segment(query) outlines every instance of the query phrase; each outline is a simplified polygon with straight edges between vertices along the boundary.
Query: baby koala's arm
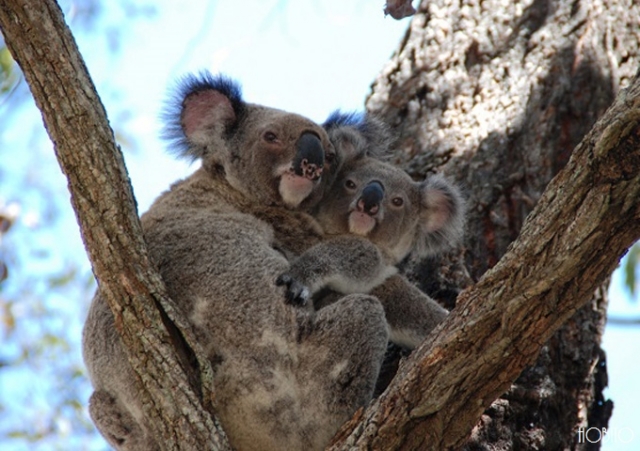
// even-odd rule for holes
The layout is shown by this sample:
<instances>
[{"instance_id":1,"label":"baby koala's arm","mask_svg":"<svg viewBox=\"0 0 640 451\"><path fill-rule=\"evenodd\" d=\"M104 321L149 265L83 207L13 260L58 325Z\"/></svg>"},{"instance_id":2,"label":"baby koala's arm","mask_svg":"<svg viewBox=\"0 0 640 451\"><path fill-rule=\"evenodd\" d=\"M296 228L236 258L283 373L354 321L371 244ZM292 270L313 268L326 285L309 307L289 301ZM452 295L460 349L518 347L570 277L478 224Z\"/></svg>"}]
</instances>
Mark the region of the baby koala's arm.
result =
<instances>
[{"instance_id":1,"label":"baby koala's arm","mask_svg":"<svg viewBox=\"0 0 640 451\"><path fill-rule=\"evenodd\" d=\"M379 299L383 306L387 322L390 329L390 341L399 345L412 349L418 346L434 328L446 318L448 311L402 276L398 274L388 278L381 284L368 292Z\"/></svg>"},{"instance_id":2,"label":"baby koala's arm","mask_svg":"<svg viewBox=\"0 0 640 451\"><path fill-rule=\"evenodd\" d=\"M293 304L304 305L312 295L325 287L344 294L357 293L367 293L391 276L397 273L397 268L389 263L381 251L367 239L355 236L346 235L332 238L319 243L309 249L292 262L288 271L280 275L276 281L276 285L283 285L287 286L286 300Z\"/></svg>"}]
</instances>

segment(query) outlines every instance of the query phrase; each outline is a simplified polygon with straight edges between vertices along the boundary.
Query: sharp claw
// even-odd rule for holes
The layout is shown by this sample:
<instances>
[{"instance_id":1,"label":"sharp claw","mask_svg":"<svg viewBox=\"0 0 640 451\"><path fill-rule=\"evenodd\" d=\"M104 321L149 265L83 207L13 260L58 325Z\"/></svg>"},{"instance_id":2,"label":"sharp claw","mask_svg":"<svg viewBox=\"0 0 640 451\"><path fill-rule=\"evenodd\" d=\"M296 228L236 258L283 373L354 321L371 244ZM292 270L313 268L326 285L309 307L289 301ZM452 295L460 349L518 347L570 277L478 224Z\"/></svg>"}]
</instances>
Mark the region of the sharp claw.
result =
<instances>
[{"instance_id":1,"label":"sharp claw","mask_svg":"<svg viewBox=\"0 0 640 451\"><path fill-rule=\"evenodd\" d=\"M305 306L309 298L309 292L307 288L303 286L298 286L295 290L295 295L292 290L293 299L293 303L294 302L298 305Z\"/></svg>"},{"instance_id":2,"label":"sharp claw","mask_svg":"<svg viewBox=\"0 0 640 451\"><path fill-rule=\"evenodd\" d=\"M303 305L305 305L309 298L309 290L305 287L304 287L299 295L300 303Z\"/></svg>"},{"instance_id":3,"label":"sharp claw","mask_svg":"<svg viewBox=\"0 0 640 451\"><path fill-rule=\"evenodd\" d=\"M308 288L298 282L298 281L287 274L283 274L277 277L275 282L277 286L281 286L285 285L287 288L285 294L285 301L290 304L304 306L307 302L310 296Z\"/></svg>"},{"instance_id":4,"label":"sharp claw","mask_svg":"<svg viewBox=\"0 0 640 451\"><path fill-rule=\"evenodd\" d=\"M279 276L278 277L275 282L277 286L288 285L291 283L291 279L288 275L284 274L283 274Z\"/></svg>"}]
</instances>

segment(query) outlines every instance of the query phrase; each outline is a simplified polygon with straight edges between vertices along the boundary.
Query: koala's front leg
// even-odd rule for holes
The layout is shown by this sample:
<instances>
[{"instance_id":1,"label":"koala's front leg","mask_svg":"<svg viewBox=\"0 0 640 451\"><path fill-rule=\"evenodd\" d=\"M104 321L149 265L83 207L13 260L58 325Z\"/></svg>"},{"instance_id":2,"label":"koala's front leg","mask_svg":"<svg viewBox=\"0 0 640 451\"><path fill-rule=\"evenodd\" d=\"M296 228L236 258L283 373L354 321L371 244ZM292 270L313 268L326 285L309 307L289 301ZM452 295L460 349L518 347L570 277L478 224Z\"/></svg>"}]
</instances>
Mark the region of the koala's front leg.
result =
<instances>
[{"instance_id":1,"label":"koala's front leg","mask_svg":"<svg viewBox=\"0 0 640 451\"><path fill-rule=\"evenodd\" d=\"M449 312L412 284L404 277L400 275L394 275L372 290L370 294L377 297L382 304L385 311L386 319L390 329L390 341L399 345L412 349L418 346L434 328L446 318Z\"/></svg>"},{"instance_id":2,"label":"koala's front leg","mask_svg":"<svg viewBox=\"0 0 640 451\"><path fill-rule=\"evenodd\" d=\"M353 236L342 236L329 239L312 247L291 263L289 270L278 277L275 284L287 286L286 298L289 303L304 305L311 296L323 288L328 288L344 294L359 293L366 293L383 282L387 278L397 273L397 269L392 265L388 264L384 256L376 246L366 239Z\"/></svg>"}]
</instances>

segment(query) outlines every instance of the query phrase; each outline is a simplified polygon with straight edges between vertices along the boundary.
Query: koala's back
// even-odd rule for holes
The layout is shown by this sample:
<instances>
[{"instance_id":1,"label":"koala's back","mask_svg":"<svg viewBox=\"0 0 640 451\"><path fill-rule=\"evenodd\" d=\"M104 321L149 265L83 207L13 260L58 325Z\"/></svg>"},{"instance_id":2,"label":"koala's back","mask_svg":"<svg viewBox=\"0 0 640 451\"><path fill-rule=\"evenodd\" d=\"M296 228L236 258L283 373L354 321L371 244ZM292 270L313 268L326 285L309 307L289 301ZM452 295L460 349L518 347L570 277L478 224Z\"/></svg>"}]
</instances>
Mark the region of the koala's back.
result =
<instances>
[{"instance_id":1,"label":"koala's back","mask_svg":"<svg viewBox=\"0 0 640 451\"><path fill-rule=\"evenodd\" d=\"M281 302L272 302L283 295L273 283L277 275L288 267L287 259L269 245L273 240L273 231L267 223L243 212L242 202L235 202L233 193L210 177L201 177L197 174L175 185L155 202L141 220L150 256L165 281L169 295L190 319L211 360L217 362L215 385L223 418L226 405L245 415L243 422L255 413L255 399L277 401L274 391L283 389L270 369L274 367L290 367L297 351L287 343L295 343L296 331L305 320L303 312L294 311ZM108 306L98 293L91 306L84 331L83 350L93 384L103 388L106 392L124 394L122 398L131 400L127 408L139 422L144 422L141 406L137 399L136 386L130 383L135 377L129 365L114 324L113 316ZM240 422L233 417L224 423L234 425ZM269 425L262 418L254 424ZM265 385L274 388L267 393Z\"/></svg>"},{"instance_id":2,"label":"koala's back","mask_svg":"<svg viewBox=\"0 0 640 451\"><path fill-rule=\"evenodd\" d=\"M260 208L262 220L244 211L254 209L234 200L226 190L224 183L217 185L209 177L202 180L195 177L176 186L158 200L142 220L150 255L162 275L170 295L189 317L201 342L208 345L206 350L211 361L215 363L216 408L225 429L239 449L282 449L282 445L316 449L329 439L324 431L337 429L335 415L325 411L326 418L318 414L317 397L330 377L318 378L318 371L332 369L326 363L327 356L318 359L319 353L315 348L332 345L324 341L317 342L303 335L317 326L317 318L303 310L290 308L283 300L282 289L274 284L277 275L286 270L289 264L284 255L272 246L276 244L288 252L292 246L305 246L301 237L316 236L319 232L317 224L300 215L289 215L278 209ZM203 184L207 185L202 195L212 197L208 200L191 195L187 196L182 191L197 192ZM266 221L270 218L279 222L277 231ZM303 227L286 238L282 230L294 231L295 227ZM203 202L209 202L209 208L200 208ZM314 368L317 361L324 363L321 368ZM267 436L274 443L266 443Z\"/></svg>"},{"instance_id":3,"label":"koala's back","mask_svg":"<svg viewBox=\"0 0 640 451\"><path fill-rule=\"evenodd\" d=\"M271 301L281 295L274 283L275 276L289 265L284 256L273 248L274 234L271 226L264 221L244 212L247 207L241 200L236 199L225 183L208 176L199 177L197 172L193 177L174 186L158 200L141 219L151 258L160 272L171 296L198 329L206 331L218 357L227 347L240 348L252 349L251 343L261 339L265 327L269 326L270 334L275 324L279 333L289 334L297 327L288 314L286 305ZM220 327L230 323L235 327Z\"/></svg>"}]
</instances>

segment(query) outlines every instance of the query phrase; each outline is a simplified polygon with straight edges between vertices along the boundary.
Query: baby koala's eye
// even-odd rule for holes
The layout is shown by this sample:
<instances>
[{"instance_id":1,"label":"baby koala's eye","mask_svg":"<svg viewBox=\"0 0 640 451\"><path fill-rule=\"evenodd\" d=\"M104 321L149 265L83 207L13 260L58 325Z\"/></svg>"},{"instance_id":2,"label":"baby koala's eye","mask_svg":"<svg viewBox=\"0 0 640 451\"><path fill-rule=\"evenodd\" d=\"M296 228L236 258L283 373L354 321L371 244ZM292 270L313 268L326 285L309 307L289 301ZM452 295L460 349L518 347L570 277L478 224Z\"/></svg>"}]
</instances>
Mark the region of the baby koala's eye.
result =
<instances>
[{"instance_id":1,"label":"baby koala's eye","mask_svg":"<svg viewBox=\"0 0 640 451\"><path fill-rule=\"evenodd\" d=\"M276 134L270 131L266 131L263 136L263 138L266 142L271 143L276 143L278 140L278 138Z\"/></svg>"},{"instance_id":2,"label":"baby koala's eye","mask_svg":"<svg viewBox=\"0 0 640 451\"><path fill-rule=\"evenodd\" d=\"M392 203L395 207L399 207L403 206L404 202L404 199L400 197L396 197L392 199Z\"/></svg>"},{"instance_id":3,"label":"baby koala's eye","mask_svg":"<svg viewBox=\"0 0 640 451\"><path fill-rule=\"evenodd\" d=\"M345 187L349 189L355 189L356 187L356 183L349 179L345 181Z\"/></svg>"}]
</instances>

